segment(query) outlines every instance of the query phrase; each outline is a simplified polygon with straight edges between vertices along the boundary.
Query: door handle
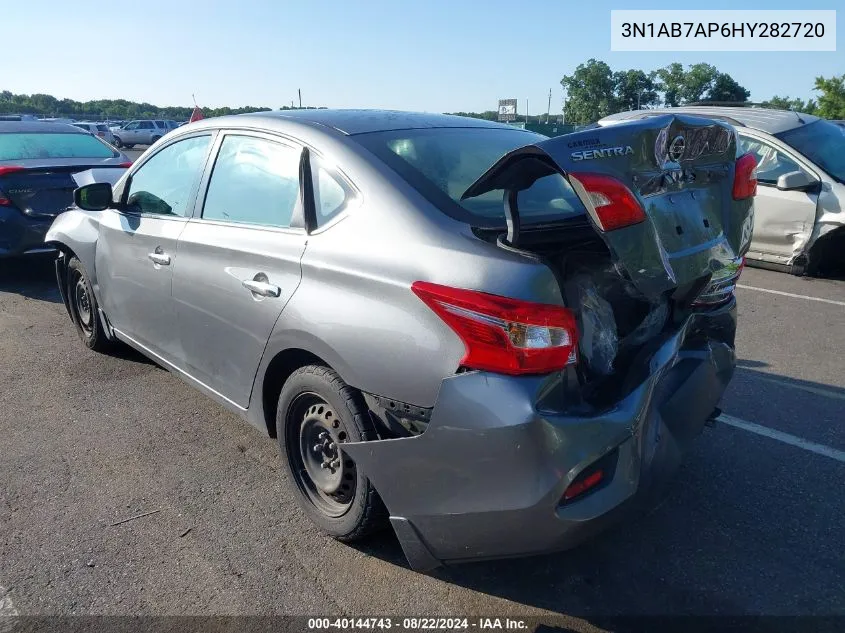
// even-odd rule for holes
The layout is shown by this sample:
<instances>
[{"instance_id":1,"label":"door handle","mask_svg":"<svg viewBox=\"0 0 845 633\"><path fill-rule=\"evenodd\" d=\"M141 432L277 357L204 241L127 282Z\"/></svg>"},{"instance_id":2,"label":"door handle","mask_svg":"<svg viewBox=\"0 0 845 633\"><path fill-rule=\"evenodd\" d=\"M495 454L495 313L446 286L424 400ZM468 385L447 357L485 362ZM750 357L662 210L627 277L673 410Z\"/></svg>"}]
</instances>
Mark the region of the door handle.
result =
<instances>
[{"instance_id":1,"label":"door handle","mask_svg":"<svg viewBox=\"0 0 845 633\"><path fill-rule=\"evenodd\" d=\"M164 266L170 265L171 259L169 255L162 253L153 252L148 254L148 258L156 264Z\"/></svg>"},{"instance_id":2,"label":"door handle","mask_svg":"<svg viewBox=\"0 0 845 633\"><path fill-rule=\"evenodd\" d=\"M281 288L270 283L253 279L246 279L242 281L243 287L260 296L278 298L281 293Z\"/></svg>"}]
</instances>

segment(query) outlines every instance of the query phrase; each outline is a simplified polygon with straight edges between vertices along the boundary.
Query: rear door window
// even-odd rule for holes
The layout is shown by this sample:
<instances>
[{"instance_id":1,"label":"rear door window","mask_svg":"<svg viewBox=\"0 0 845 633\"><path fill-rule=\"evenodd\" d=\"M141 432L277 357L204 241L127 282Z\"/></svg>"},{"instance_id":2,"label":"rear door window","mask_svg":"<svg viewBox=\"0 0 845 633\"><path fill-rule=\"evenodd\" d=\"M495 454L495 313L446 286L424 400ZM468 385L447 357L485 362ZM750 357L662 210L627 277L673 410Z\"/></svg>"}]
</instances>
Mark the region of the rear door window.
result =
<instances>
[{"instance_id":1,"label":"rear door window","mask_svg":"<svg viewBox=\"0 0 845 633\"><path fill-rule=\"evenodd\" d=\"M779 176L796 171L802 171L800 166L792 159L783 152L770 144L749 136L740 135L740 147L743 153L752 153L757 160L757 178L759 182L776 186Z\"/></svg>"},{"instance_id":2,"label":"rear door window","mask_svg":"<svg viewBox=\"0 0 845 633\"><path fill-rule=\"evenodd\" d=\"M262 138L232 134L225 137L221 145L211 176L202 212L203 219L285 228L290 226L293 215L299 201L299 166L301 150L281 143Z\"/></svg>"}]
</instances>

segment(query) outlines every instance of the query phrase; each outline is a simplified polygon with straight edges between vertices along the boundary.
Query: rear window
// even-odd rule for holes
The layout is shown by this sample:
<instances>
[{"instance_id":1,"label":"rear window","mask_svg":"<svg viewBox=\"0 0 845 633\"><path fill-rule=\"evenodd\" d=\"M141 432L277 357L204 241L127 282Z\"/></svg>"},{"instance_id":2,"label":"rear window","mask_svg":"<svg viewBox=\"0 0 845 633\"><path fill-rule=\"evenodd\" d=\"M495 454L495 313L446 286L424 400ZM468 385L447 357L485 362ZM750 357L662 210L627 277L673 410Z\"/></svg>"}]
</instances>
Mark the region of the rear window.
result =
<instances>
[{"instance_id":1,"label":"rear window","mask_svg":"<svg viewBox=\"0 0 845 633\"><path fill-rule=\"evenodd\" d=\"M544 136L515 129L491 128L437 128L393 131L361 135L357 138L440 209L462 220L481 226L502 226L505 219L502 190L494 190L483 195L465 200L460 199L467 188L505 154L517 148L544 140ZM552 222L585 213L585 209L567 181L558 173L537 180L531 187L519 193L518 201L520 216L524 223Z\"/></svg>"},{"instance_id":2,"label":"rear window","mask_svg":"<svg viewBox=\"0 0 845 633\"><path fill-rule=\"evenodd\" d=\"M8 133L0 135L0 160L13 160L67 158L112 158L118 155L105 144L89 134L75 133Z\"/></svg>"},{"instance_id":3,"label":"rear window","mask_svg":"<svg viewBox=\"0 0 845 633\"><path fill-rule=\"evenodd\" d=\"M104 132L108 131L108 129L107 125L103 124L99 124L96 126L98 130Z\"/></svg>"}]
</instances>

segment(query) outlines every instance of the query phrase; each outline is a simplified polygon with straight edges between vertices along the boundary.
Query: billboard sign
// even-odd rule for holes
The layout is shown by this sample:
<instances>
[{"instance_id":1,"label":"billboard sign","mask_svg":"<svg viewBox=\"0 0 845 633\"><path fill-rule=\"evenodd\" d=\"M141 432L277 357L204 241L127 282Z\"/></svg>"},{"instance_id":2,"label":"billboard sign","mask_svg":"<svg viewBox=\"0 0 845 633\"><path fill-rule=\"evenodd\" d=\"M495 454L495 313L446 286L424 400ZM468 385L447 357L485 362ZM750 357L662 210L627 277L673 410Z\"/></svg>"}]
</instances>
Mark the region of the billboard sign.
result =
<instances>
[{"instance_id":1,"label":"billboard sign","mask_svg":"<svg viewBox=\"0 0 845 633\"><path fill-rule=\"evenodd\" d=\"M517 115L517 99L504 99L498 101L498 120L501 122L510 122L515 120Z\"/></svg>"}]
</instances>

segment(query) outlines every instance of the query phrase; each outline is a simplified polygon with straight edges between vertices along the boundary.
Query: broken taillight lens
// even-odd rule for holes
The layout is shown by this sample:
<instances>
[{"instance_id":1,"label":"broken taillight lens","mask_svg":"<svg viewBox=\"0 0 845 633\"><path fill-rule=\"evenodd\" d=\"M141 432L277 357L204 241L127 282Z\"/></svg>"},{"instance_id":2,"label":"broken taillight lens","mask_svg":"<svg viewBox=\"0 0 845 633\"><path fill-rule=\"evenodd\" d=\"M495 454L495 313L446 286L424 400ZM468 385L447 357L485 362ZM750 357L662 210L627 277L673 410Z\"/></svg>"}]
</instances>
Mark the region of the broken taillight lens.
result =
<instances>
[{"instance_id":1,"label":"broken taillight lens","mask_svg":"<svg viewBox=\"0 0 845 633\"><path fill-rule=\"evenodd\" d=\"M547 373L561 369L576 361L577 327L574 314L568 309L558 306L524 301L472 290L461 289L420 281L412 283L412 291L436 313L462 340L467 351L461 362L463 367L513 375Z\"/></svg>"},{"instance_id":2,"label":"broken taillight lens","mask_svg":"<svg viewBox=\"0 0 845 633\"><path fill-rule=\"evenodd\" d=\"M646 219L645 211L632 192L620 180L604 174L588 173L570 173L569 177L578 181L587 193L588 201L595 211L601 230L606 232L640 223Z\"/></svg>"},{"instance_id":3,"label":"broken taillight lens","mask_svg":"<svg viewBox=\"0 0 845 633\"><path fill-rule=\"evenodd\" d=\"M721 269L713 275L710 282L698 296L693 303L693 307L700 308L713 308L727 303L733 297L737 282L745 266L745 258L742 257L735 260Z\"/></svg>"},{"instance_id":4,"label":"broken taillight lens","mask_svg":"<svg viewBox=\"0 0 845 633\"><path fill-rule=\"evenodd\" d=\"M740 200L749 198L756 195L758 181L756 172L757 162L755 156L749 152L738 158L735 164L735 171L732 195L734 200Z\"/></svg>"}]
</instances>

